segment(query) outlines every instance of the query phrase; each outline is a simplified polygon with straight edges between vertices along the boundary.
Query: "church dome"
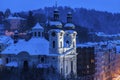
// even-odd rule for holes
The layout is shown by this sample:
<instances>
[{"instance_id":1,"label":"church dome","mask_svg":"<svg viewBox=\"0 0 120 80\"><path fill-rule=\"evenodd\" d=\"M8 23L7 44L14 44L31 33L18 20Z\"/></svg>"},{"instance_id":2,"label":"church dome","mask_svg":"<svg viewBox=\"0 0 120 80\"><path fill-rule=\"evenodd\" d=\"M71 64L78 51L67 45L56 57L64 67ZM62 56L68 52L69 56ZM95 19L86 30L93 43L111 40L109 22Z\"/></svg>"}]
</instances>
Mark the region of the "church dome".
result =
<instances>
[{"instance_id":1,"label":"church dome","mask_svg":"<svg viewBox=\"0 0 120 80\"><path fill-rule=\"evenodd\" d=\"M72 22L72 13L70 12L68 12L67 17L67 22L64 26L65 29L75 29L75 26Z\"/></svg>"},{"instance_id":2,"label":"church dome","mask_svg":"<svg viewBox=\"0 0 120 80\"><path fill-rule=\"evenodd\" d=\"M63 25L62 24L59 20L59 10L57 8L54 10L53 19L55 20L51 21L48 21L46 22L47 26L53 28L53 29L62 28Z\"/></svg>"},{"instance_id":3,"label":"church dome","mask_svg":"<svg viewBox=\"0 0 120 80\"><path fill-rule=\"evenodd\" d=\"M62 28L62 23L59 21L50 21L49 23L50 27L57 28Z\"/></svg>"},{"instance_id":4,"label":"church dome","mask_svg":"<svg viewBox=\"0 0 120 80\"><path fill-rule=\"evenodd\" d=\"M65 28L75 29L75 25L71 23L67 23L64 25L64 29Z\"/></svg>"}]
</instances>

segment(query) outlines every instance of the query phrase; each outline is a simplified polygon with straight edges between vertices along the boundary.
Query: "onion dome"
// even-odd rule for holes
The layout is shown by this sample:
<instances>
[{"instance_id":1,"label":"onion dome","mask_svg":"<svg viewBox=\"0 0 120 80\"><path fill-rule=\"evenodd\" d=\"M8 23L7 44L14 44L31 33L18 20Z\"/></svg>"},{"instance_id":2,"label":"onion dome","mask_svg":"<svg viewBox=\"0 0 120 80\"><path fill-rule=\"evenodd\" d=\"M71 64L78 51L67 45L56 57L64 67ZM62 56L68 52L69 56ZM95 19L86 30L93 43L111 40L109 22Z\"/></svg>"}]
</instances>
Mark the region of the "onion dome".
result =
<instances>
[{"instance_id":1,"label":"onion dome","mask_svg":"<svg viewBox=\"0 0 120 80\"><path fill-rule=\"evenodd\" d=\"M70 12L68 12L67 17L67 22L64 26L65 29L75 29L75 26L72 22L72 13Z\"/></svg>"}]
</instances>

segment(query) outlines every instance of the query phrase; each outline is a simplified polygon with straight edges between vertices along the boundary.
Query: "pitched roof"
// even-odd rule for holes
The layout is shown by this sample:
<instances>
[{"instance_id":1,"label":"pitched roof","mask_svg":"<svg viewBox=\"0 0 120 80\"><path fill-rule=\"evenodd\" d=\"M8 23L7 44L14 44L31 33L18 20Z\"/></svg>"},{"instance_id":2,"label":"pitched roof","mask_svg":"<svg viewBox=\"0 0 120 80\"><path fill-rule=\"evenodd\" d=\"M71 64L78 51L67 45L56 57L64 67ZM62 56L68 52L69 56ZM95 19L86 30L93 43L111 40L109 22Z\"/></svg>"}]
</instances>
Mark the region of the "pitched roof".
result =
<instances>
[{"instance_id":1,"label":"pitched roof","mask_svg":"<svg viewBox=\"0 0 120 80\"><path fill-rule=\"evenodd\" d=\"M37 24L31 29L43 29L43 28L39 23L35 23Z\"/></svg>"},{"instance_id":2,"label":"pitched roof","mask_svg":"<svg viewBox=\"0 0 120 80\"><path fill-rule=\"evenodd\" d=\"M48 55L49 53L49 42L44 38L33 38L28 41L23 40L19 40L16 44L13 44L7 47L5 50L0 53L3 54L16 54L16 55L20 53L21 52L26 51L24 52L28 52L29 55Z\"/></svg>"}]
</instances>

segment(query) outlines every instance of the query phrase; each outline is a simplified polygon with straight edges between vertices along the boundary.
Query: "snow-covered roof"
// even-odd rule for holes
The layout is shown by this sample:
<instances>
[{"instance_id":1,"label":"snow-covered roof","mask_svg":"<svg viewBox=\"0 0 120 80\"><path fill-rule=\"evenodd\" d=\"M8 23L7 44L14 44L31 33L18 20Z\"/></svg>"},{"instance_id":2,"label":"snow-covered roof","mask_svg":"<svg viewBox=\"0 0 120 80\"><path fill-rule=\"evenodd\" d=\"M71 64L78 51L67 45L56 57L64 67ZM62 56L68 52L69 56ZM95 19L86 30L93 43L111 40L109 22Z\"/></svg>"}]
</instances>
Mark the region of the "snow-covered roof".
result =
<instances>
[{"instance_id":1,"label":"snow-covered roof","mask_svg":"<svg viewBox=\"0 0 120 80\"><path fill-rule=\"evenodd\" d=\"M15 55L19 54L19 53L24 51L29 53L29 55L48 55L49 53L49 42L44 38L32 38L28 41L26 41L22 39L23 40L19 40L16 44L13 44L9 46L3 51L2 50L1 54L17 54Z\"/></svg>"},{"instance_id":2,"label":"snow-covered roof","mask_svg":"<svg viewBox=\"0 0 120 80\"><path fill-rule=\"evenodd\" d=\"M12 38L8 36L2 36L4 35L0 36L0 43L3 43L8 44L13 42Z\"/></svg>"},{"instance_id":3,"label":"snow-covered roof","mask_svg":"<svg viewBox=\"0 0 120 80\"><path fill-rule=\"evenodd\" d=\"M93 47L93 45L85 44L77 44L77 47L82 47L80 48L87 47Z\"/></svg>"},{"instance_id":4,"label":"snow-covered roof","mask_svg":"<svg viewBox=\"0 0 120 80\"><path fill-rule=\"evenodd\" d=\"M5 65L5 66L10 67L18 67L18 63L15 61L11 62L10 62Z\"/></svg>"},{"instance_id":5,"label":"snow-covered roof","mask_svg":"<svg viewBox=\"0 0 120 80\"><path fill-rule=\"evenodd\" d=\"M14 17L11 15L6 19L10 20L8 19L16 19L23 20L27 20L21 17Z\"/></svg>"},{"instance_id":6,"label":"snow-covered roof","mask_svg":"<svg viewBox=\"0 0 120 80\"><path fill-rule=\"evenodd\" d=\"M48 64L39 64L38 63L37 68L47 68L51 66Z\"/></svg>"},{"instance_id":7,"label":"snow-covered roof","mask_svg":"<svg viewBox=\"0 0 120 80\"><path fill-rule=\"evenodd\" d=\"M71 34L76 33L77 35L77 32L73 30L67 30L64 32Z\"/></svg>"},{"instance_id":8,"label":"snow-covered roof","mask_svg":"<svg viewBox=\"0 0 120 80\"><path fill-rule=\"evenodd\" d=\"M62 23L59 21L50 21L49 24L52 28L52 26L55 27L62 28Z\"/></svg>"},{"instance_id":9,"label":"snow-covered roof","mask_svg":"<svg viewBox=\"0 0 120 80\"><path fill-rule=\"evenodd\" d=\"M106 34L103 32L96 32L95 34L100 37L116 37L120 36L120 34Z\"/></svg>"},{"instance_id":10,"label":"snow-covered roof","mask_svg":"<svg viewBox=\"0 0 120 80\"><path fill-rule=\"evenodd\" d=\"M63 32L64 34L64 31L59 29L53 29L51 30L47 33L53 32L53 31L58 33Z\"/></svg>"},{"instance_id":11,"label":"snow-covered roof","mask_svg":"<svg viewBox=\"0 0 120 80\"><path fill-rule=\"evenodd\" d=\"M75 28L75 25L71 23L67 23L63 26L66 28Z\"/></svg>"},{"instance_id":12,"label":"snow-covered roof","mask_svg":"<svg viewBox=\"0 0 120 80\"><path fill-rule=\"evenodd\" d=\"M43 28L39 23L35 23L37 24L31 29L43 29Z\"/></svg>"},{"instance_id":13,"label":"snow-covered roof","mask_svg":"<svg viewBox=\"0 0 120 80\"><path fill-rule=\"evenodd\" d=\"M2 59L0 59L0 65L2 65Z\"/></svg>"}]
</instances>

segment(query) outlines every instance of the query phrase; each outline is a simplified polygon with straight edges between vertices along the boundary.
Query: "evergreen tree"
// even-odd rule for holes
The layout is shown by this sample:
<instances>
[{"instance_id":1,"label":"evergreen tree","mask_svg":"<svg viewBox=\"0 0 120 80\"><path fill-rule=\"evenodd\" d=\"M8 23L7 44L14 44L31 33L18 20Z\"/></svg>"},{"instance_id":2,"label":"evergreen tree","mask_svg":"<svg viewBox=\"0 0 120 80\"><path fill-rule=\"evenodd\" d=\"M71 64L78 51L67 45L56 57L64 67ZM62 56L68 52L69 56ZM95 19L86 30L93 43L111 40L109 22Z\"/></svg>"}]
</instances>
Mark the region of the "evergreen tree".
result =
<instances>
[{"instance_id":1,"label":"evergreen tree","mask_svg":"<svg viewBox=\"0 0 120 80\"><path fill-rule=\"evenodd\" d=\"M9 18L8 17L11 13L10 9L6 9L5 13L4 14L5 18Z\"/></svg>"},{"instance_id":2,"label":"evergreen tree","mask_svg":"<svg viewBox=\"0 0 120 80\"><path fill-rule=\"evenodd\" d=\"M27 29L31 29L35 24L35 21L33 16L33 12L31 11L30 10L27 18Z\"/></svg>"}]
</instances>

